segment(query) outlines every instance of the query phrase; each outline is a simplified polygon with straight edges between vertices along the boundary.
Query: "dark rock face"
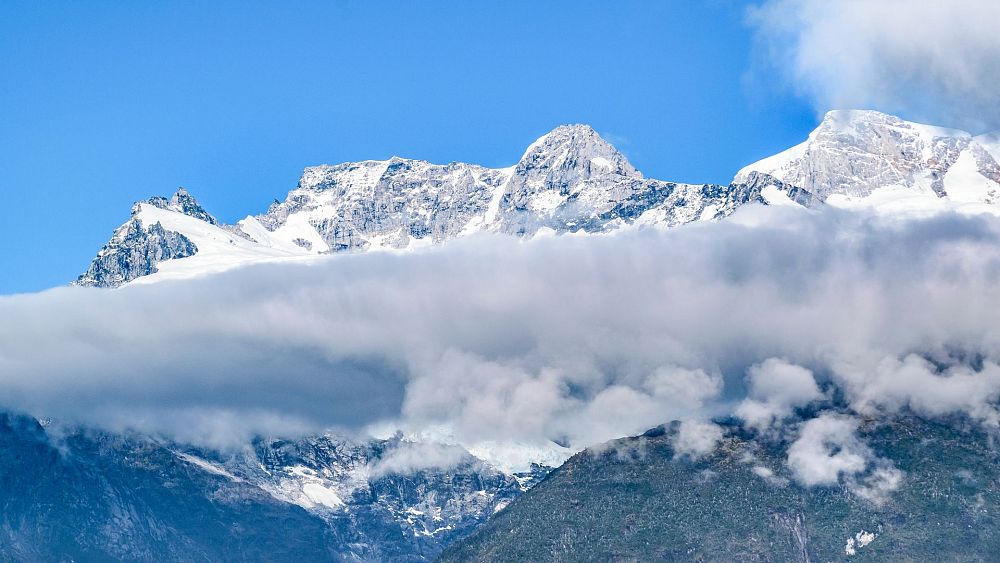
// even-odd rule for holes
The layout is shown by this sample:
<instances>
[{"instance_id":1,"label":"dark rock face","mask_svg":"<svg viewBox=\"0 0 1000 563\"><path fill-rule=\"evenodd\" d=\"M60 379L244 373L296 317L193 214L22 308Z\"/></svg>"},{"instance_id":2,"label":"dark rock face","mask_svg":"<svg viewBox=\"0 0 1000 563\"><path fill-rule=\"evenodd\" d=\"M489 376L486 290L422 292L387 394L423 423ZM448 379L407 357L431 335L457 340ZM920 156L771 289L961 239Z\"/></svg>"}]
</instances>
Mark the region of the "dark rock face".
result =
<instances>
[{"instance_id":1,"label":"dark rock face","mask_svg":"<svg viewBox=\"0 0 1000 563\"><path fill-rule=\"evenodd\" d=\"M23 561L428 561L437 556L446 545L466 535L523 491L518 479L483 465L470 456L457 466L444 469L431 467L404 473L367 471L405 444L398 438L361 442L324 436L295 441L259 440L245 451L224 453L198 449L135 435L122 435L54 425L43 426L31 417L0 414L0 560ZM342 504L327 506L306 501L304 483L328 487L341 495Z\"/></svg>"},{"instance_id":2,"label":"dark rock face","mask_svg":"<svg viewBox=\"0 0 1000 563\"><path fill-rule=\"evenodd\" d=\"M177 190L170 200L168 208L206 222L212 225L218 225L216 218L210 214L182 187Z\"/></svg>"},{"instance_id":3,"label":"dark rock face","mask_svg":"<svg viewBox=\"0 0 1000 563\"><path fill-rule=\"evenodd\" d=\"M192 256L198 252L197 246L182 233L165 229L159 222L145 224L138 216L141 210L141 204L137 203L133 206L131 219L116 230L112 238L98 253L86 272L77 278L76 285L96 287L117 287L134 279L157 272L157 264L162 261ZM144 203L160 209L181 213L214 226L223 227L184 188L180 188L170 199L159 196L152 197ZM245 236L241 233L234 231L236 235Z\"/></svg>"},{"instance_id":4,"label":"dark rock face","mask_svg":"<svg viewBox=\"0 0 1000 563\"><path fill-rule=\"evenodd\" d=\"M578 454L464 540L447 549L439 561L839 561L855 558L866 561L991 561L1000 553L1000 531L996 516L1000 511L1000 468L992 437L979 428L959 421L933 422L903 417L891 422L863 424L859 434L878 455L891 459L904 476L900 486L878 503L861 497L847 485L805 488L795 483L784 467L784 447L733 428L713 454L698 460L677 456L672 447L673 428L612 442L600 450Z\"/></svg>"},{"instance_id":5,"label":"dark rock face","mask_svg":"<svg viewBox=\"0 0 1000 563\"><path fill-rule=\"evenodd\" d=\"M92 433L73 434L53 441L34 419L0 414L0 552L3 560L22 561L187 561L334 560L338 558L330 540L330 532L322 520L293 505L278 502L255 487L197 470L179 460L171 451L150 441Z\"/></svg>"},{"instance_id":6,"label":"dark rock face","mask_svg":"<svg viewBox=\"0 0 1000 563\"><path fill-rule=\"evenodd\" d=\"M76 284L81 286L116 287L139 277L157 272L156 264L165 260L182 258L194 255L198 249L187 237L180 233L164 229L160 223L155 223L147 227L138 219L134 218L117 230L111 240L103 247L86 272L77 279Z\"/></svg>"}]
</instances>

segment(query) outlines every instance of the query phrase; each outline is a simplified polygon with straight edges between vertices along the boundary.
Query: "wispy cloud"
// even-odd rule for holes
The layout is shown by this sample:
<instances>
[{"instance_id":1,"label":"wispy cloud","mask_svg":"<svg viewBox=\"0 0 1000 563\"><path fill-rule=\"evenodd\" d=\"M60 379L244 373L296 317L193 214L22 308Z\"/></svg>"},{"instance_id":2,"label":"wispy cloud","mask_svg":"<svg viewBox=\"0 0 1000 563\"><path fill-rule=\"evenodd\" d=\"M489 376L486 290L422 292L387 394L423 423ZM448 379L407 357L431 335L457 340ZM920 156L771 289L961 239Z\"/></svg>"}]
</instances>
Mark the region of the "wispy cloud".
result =
<instances>
[{"instance_id":1,"label":"wispy cloud","mask_svg":"<svg viewBox=\"0 0 1000 563\"><path fill-rule=\"evenodd\" d=\"M877 109L917 120L970 129L977 132L1000 128L1000 110L994 95L1000 88L1000 36L995 32L1000 23L1000 3L990 0L954 0L947 2L918 2L907 0L768 0L750 11L750 21L755 28L762 52L769 60L770 67L792 87L812 99L820 112L831 109Z\"/></svg>"}]
</instances>

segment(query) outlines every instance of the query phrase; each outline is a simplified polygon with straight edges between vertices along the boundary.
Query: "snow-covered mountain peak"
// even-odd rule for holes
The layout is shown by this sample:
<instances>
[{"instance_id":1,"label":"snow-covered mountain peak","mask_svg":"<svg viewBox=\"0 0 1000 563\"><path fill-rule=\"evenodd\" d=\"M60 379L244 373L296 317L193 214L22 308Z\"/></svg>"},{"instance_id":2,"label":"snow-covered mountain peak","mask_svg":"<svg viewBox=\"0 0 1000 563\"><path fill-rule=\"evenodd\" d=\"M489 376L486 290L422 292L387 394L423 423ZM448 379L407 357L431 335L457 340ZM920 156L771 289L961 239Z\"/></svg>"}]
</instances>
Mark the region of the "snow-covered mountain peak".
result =
<instances>
[{"instance_id":1,"label":"snow-covered mountain peak","mask_svg":"<svg viewBox=\"0 0 1000 563\"><path fill-rule=\"evenodd\" d=\"M513 168L498 197L493 200L486 222L493 230L518 235L532 235L544 227L558 232L603 230L639 218L631 207L626 211L621 207L625 201L646 200L643 211L659 196L645 197L639 195L655 189L656 181L646 181L622 153L605 140L591 127L584 125L563 125L541 137L529 146L520 160ZM623 210L627 217L620 216Z\"/></svg>"},{"instance_id":2,"label":"snow-covered mountain peak","mask_svg":"<svg viewBox=\"0 0 1000 563\"><path fill-rule=\"evenodd\" d=\"M172 196L170 201L172 208L186 215L200 219L214 225L219 223L216 219L206 211L194 197L189 194L185 188L179 187L177 191Z\"/></svg>"},{"instance_id":3,"label":"snow-covered mountain peak","mask_svg":"<svg viewBox=\"0 0 1000 563\"><path fill-rule=\"evenodd\" d=\"M177 212L206 222L212 225L218 225L216 218L207 212L193 196L184 187L179 187L175 193L168 199L161 196L154 196L150 198L145 202L138 202L133 205L132 211L133 217L141 212L143 203L165 210Z\"/></svg>"},{"instance_id":4,"label":"snow-covered mountain peak","mask_svg":"<svg viewBox=\"0 0 1000 563\"><path fill-rule=\"evenodd\" d=\"M820 199L856 203L863 200L883 204L890 193L892 201L904 196L913 205L917 198L922 200L919 206L932 207L944 204L993 204L1000 196L1000 168L988 145L964 131L911 122L881 112L866 110L835 110L827 113L817 128L799 145L745 167L736 175L735 182L744 182L751 172L760 172L813 193Z\"/></svg>"},{"instance_id":5,"label":"snow-covered mountain peak","mask_svg":"<svg viewBox=\"0 0 1000 563\"><path fill-rule=\"evenodd\" d=\"M630 164L625 156L603 138L589 125L575 124L560 126L539 138L529 146L515 168L517 173L526 173L532 171L558 172L572 169L586 177L612 174L640 178L641 174Z\"/></svg>"}]
</instances>

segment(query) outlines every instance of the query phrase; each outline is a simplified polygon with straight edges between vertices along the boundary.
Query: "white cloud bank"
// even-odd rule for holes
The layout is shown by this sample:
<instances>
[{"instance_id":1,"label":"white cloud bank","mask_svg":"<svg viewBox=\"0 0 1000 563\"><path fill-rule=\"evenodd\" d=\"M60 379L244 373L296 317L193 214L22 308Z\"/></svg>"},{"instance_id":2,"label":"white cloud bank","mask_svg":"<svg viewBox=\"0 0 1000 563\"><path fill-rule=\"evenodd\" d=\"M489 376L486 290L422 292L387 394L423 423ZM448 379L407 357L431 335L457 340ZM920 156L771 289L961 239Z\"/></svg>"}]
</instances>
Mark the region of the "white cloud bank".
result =
<instances>
[{"instance_id":1,"label":"white cloud bank","mask_svg":"<svg viewBox=\"0 0 1000 563\"><path fill-rule=\"evenodd\" d=\"M875 504L880 504L886 501L891 493L901 485L904 473L896 468L890 460L877 457L874 451L861 441L857 434L859 421L853 417L831 413L824 413L803 423L796 440L789 447L787 453L787 464L796 480L807 486L844 484L855 494Z\"/></svg>"},{"instance_id":2,"label":"white cloud bank","mask_svg":"<svg viewBox=\"0 0 1000 563\"><path fill-rule=\"evenodd\" d=\"M673 446L677 454L695 459L713 451L723 436L723 429L716 424L689 420L681 423L673 441Z\"/></svg>"},{"instance_id":3,"label":"white cloud bank","mask_svg":"<svg viewBox=\"0 0 1000 563\"><path fill-rule=\"evenodd\" d=\"M359 429L372 425L449 429L460 444L515 442L529 447L554 441L577 449L676 419L702 420L732 411L746 399L762 407L761 425L819 397L817 384L837 388L855 411L868 414L907 408L928 414L963 412L995 425L1000 384L1000 223L996 218L947 215L902 221L843 212L751 207L730 220L662 231L646 230L594 237L558 237L528 241L485 236L407 255L373 254L335 256L309 265L269 264L186 281L126 287L115 291L72 288L0 298L0 402L4 407L115 429L131 428L204 444L236 443L254 433L293 434L330 428ZM691 444L709 443L714 434L693 433Z\"/></svg>"},{"instance_id":4,"label":"white cloud bank","mask_svg":"<svg viewBox=\"0 0 1000 563\"><path fill-rule=\"evenodd\" d=\"M858 422L853 418L832 414L824 414L803 424L799 438L788 448L788 464L798 479L805 485L825 485L836 484L842 476L851 476L863 472L874 455L856 436Z\"/></svg>"},{"instance_id":5,"label":"white cloud bank","mask_svg":"<svg viewBox=\"0 0 1000 563\"><path fill-rule=\"evenodd\" d=\"M773 67L795 88L812 99L820 111L832 109L877 109L912 119L981 132L1000 128L1000 106L995 102L1000 85L1000 2L985 0L918 1L908 0L771 0L750 11L750 20Z\"/></svg>"},{"instance_id":6,"label":"white cloud bank","mask_svg":"<svg viewBox=\"0 0 1000 563\"><path fill-rule=\"evenodd\" d=\"M770 358L759 364L751 366L748 372L749 391L748 396L736 409L735 414L742 419L747 426L763 430L769 428L774 422L792 414L793 409L824 398L810 370L777 358Z\"/></svg>"}]
</instances>

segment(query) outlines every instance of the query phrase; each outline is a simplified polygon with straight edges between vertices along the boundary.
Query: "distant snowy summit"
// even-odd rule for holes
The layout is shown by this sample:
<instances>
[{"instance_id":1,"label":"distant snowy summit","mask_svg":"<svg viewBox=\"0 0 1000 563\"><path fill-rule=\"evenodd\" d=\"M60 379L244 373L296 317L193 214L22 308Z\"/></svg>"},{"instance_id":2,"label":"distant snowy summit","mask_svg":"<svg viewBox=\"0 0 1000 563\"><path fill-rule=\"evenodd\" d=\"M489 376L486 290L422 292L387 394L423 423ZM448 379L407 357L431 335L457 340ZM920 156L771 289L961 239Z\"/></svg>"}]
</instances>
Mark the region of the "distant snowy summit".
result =
<instances>
[{"instance_id":1,"label":"distant snowy summit","mask_svg":"<svg viewBox=\"0 0 1000 563\"><path fill-rule=\"evenodd\" d=\"M974 137L964 132L917 124L874 111L831 111L804 143L742 169L730 185L672 183L643 177L620 152L586 125L562 125L531 144L514 167L495 169L464 163L439 164L400 158L306 168L296 188L262 215L250 216L233 225L220 224L183 189L168 200L159 196L134 205L131 219L120 227L76 283L88 286L115 287L142 277L144 281L195 276L253 262L280 260L307 260L317 255L337 252L416 248L484 231L527 237L540 233L607 233L628 225L672 227L696 221L722 219L746 203L787 204L809 207L821 204L924 211L953 206L997 212L1000 143L990 136Z\"/></svg>"},{"instance_id":2,"label":"distant snowy summit","mask_svg":"<svg viewBox=\"0 0 1000 563\"><path fill-rule=\"evenodd\" d=\"M808 191L820 201L842 206L865 205L886 210L919 209L972 206L966 208L996 212L995 204L1000 203L1000 142L996 135L973 136L967 132L909 122L880 112L857 110L838 110L827 113L821 123L803 143L746 167L736 175L736 183L760 172Z\"/></svg>"}]
</instances>

